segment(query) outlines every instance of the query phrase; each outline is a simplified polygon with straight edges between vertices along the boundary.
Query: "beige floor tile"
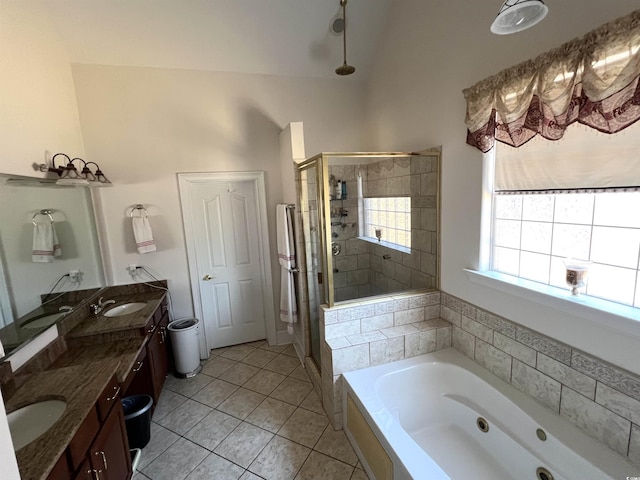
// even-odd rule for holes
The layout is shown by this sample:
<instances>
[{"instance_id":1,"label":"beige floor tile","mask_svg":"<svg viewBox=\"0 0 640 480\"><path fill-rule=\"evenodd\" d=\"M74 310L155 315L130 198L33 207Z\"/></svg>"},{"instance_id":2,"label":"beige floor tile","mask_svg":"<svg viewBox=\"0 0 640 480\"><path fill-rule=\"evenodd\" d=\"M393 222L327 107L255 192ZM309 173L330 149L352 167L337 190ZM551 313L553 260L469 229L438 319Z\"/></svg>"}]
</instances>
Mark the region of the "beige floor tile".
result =
<instances>
[{"instance_id":1,"label":"beige floor tile","mask_svg":"<svg viewBox=\"0 0 640 480\"><path fill-rule=\"evenodd\" d=\"M312 389L311 383L288 377L269 395L272 397L297 406L301 403Z\"/></svg>"},{"instance_id":2,"label":"beige floor tile","mask_svg":"<svg viewBox=\"0 0 640 480\"><path fill-rule=\"evenodd\" d=\"M247 417L246 421L265 429L275 434L280 428L293 413L296 409L296 407L285 402L271 398L267 398Z\"/></svg>"},{"instance_id":3,"label":"beige floor tile","mask_svg":"<svg viewBox=\"0 0 640 480\"><path fill-rule=\"evenodd\" d=\"M222 348L213 349L209 352L213 355L218 356L227 351L229 347L220 347Z\"/></svg>"},{"instance_id":4,"label":"beige floor tile","mask_svg":"<svg viewBox=\"0 0 640 480\"><path fill-rule=\"evenodd\" d=\"M205 448L211 451L213 451L242 421L219 410L214 410L205 417L185 434L184 437Z\"/></svg>"},{"instance_id":5,"label":"beige floor tile","mask_svg":"<svg viewBox=\"0 0 640 480\"><path fill-rule=\"evenodd\" d=\"M245 344L241 344L230 347L224 352L219 355L222 357L237 361L241 361L243 359L256 349Z\"/></svg>"},{"instance_id":6,"label":"beige floor tile","mask_svg":"<svg viewBox=\"0 0 640 480\"><path fill-rule=\"evenodd\" d=\"M214 451L214 452L239 465L247 468L260 452L269 442L274 435L267 431L245 422L242 422Z\"/></svg>"},{"instance_id":7,"label":"beige floor tile","mask_svg":"<svg viewBox=\"0 0 640 480\"><path fill-rule=\"evenodd\" d=\"M265 370L260 370L242 386L242 387L267 395L269 394L287 377L278 373Z\"/></svg>"},{"instance_id":8,"label":"beige floor tile","mask_svg":"<svg viewBox=\"0 0 640 480\"><path fill-rule=\"evenodd\" d=\"M288 345L289 344L283 345L270 345L267 343L258 348L278 353L280 353L286 349Z\"/></svg>"},{"instance_id":9,"label":"beige floor tile","mask_svg":"<svg viewBox=\"0 0 640 480\"><path fill-rule=\"evenodd\" d=\"M369 478L365 472L361 469L355 468L351 478L351 480L369 480Z\"/></svg>"},{"instance_id":10,"label":"beige floor tile","mask_svg":"<svg viewBox=\"0 0 640 480\"><path fill-rule=\"evenodd\" d=\"M184 403L188 398L184 396L167 389L163 389L158 400L153 416L153 421L158 421Z\"/></svg>"},{"instance_id":11,"label":"beige floor tile","mask_svg":"<svg viewBox=\"0 0 640 480\"><path fill-rule=\"evenodd\" d=\"M266 340L259 340L257 341L248 343L245 345L250 346L255 348L259 348L263 346L268 344Z\"/></svg>"},{"instance_id":12,"label":"beige floor tile","mask_svg":"<svg viewBox=\"0 0 640 480\"><path fill-rule=\"evenodd\" d=\"M239 387L230 383L217 379L215 379L205 387L198 392L193 397L193 399L201 403L203 403L213 408L217 407L220 404L236 391Z\"/></svg>"},{"instance_id":13,"label":"beige floor tile","mask_svg":"<svg viewBox=\"0 0 640 480\"><path fill-rule=\"evenodd\" d=\"M308 447L312 449L321 436L329 422L325 415L320 415L304 409L298 408L283 425L277 433L279 435Z\"/></svg>"},{"instance_id":14,"label":"beige floor tile","mask_svg":"<svg viewBox=\"0 0 640 480\"><path fill-rule=\"evenodd\" d=\"M261 394L244 388L240 388L216 408L221 411L240 419L245 419L257 406L261 404L266 397Z\"/></svg>"},{"instance_id":15,"label":"beige floor tile","mask_svg":"<svg viewBox=\"0 0 640 480\"><path fill-rule=\"evenodd\" d=\"M171 390L184 396L191 397L214 380L214 378L205 374L200 374L190 378L172 380L167 387Z\"/></svg>"},{"instance_id":16,"label":"beige floor tile","mask_svg":"<svg viewBox=\"0 0 640 480\"><path fill-rule=\"evenodd\" d=\"M218 377L232 367L237 364L237 362L223 357L212 357L204 366L202 372L207 375L214 377Z\"/></svg>"},{"instance_id":17,"label":"beige floor tile","mask_svg":"<svg viewBox=\"0 0 640 480\"><path fill-rule=\"evenodd\" d=\"M161 426L154 422L152 422L150 428L150 441L142 450L138 466L138 470L141 470L169 448L180 438L177 434Z\"/></svg>"},{"instance_id":18,"label":"beige floor tile","mask_svg":"<svg viewBox=\"0 0 640 480\"><path fill-rule=\"evenodd\" d=\"M355 466L357 462L357 457L345 435L343 430L335 430L331 427L324 430L324 432L320 439L315 446L314 449L331 457L335 458L351 465Z\"/></svg>"},{"instance_id":19,"label":"beige floor tile","mask_svg":"<svg viewBox=\"0 0 640 480\"><path fill-rule=\"evenodd\" d=\"M257 349L242 359L242 362L251 365L261 368L263 367L279 355L276 353L261 349Z\"/></svg>"},{"instance_id":20,"label":"beige floor tile","mask_svg":"<svg viewBox=\"0 0 640 480\"><path fill-rule=\"evenodd\" d=\"M238 363L232 367L228 370L219 376L220 379L232 383L236 385L241 386L252 377L259 372L259 368L249 365L241 363Z\"/></svg>"},{"instance_id":21,"label":"beige floor tile","mask_svg":"<svg viewBox=\"0 0 640 480\"><path fill-rule=\"evenodd\" d=\"M311 381L307 373L305 368L302 365L298 364L298 366L288 375L290 376L297 379L307 381Z\"/></svg>"},{"instance_id":22,"label":"beige floor tile","mask_svg":"<svg viewBox=\"0 0 640 480\"><path fill-rule=\"evenodd\" d=\"M268 480L292 480L300 469L309 454L310 450L300 445L278 436L275 436L258 456L251 464L249 468L250 471Z\"/></svg>"},{"instance_id":23,"label":"beige floor tile","mask_svg":"<svg viewBox=\"0 0 640 480\"><path fill-rule=\"evenodd\" d=\"M321 401L316 392L312 389L300 405L300 407L304 408L318 414L323 414L325 413L323 409Z\"/></svg>"},{"instance_id":24,"label":"beige floor tile","mask_svg":"<svg viewBox=\"0 0 640 480\"><path fill-rule=\"evenodd\" d=\"M298 358L298 356L293 344L289 344L286 348L286 349L282 351L283 354L297 358Z\"/></svg>"},{"instance_id":25,"label":"beige floor tile","mask_svg":"<svg viewBox=\"0 0 640 480\"><path fill-rule=\"evenodd\" d=\"M240 478L239 480L263 480L262 477L260 477L247 470Z\"/></svg>"},{"instance_id":26,"label":"beige floor tile","mask_svg":"<svg viewBox=\"0 0 640 480\"><path fill-rule=\"evenodd\" d=\"M202 461L195 470L194 470L185 478L188 480L211 480L215 479L226 480L237 480L242 476L245 470L241 467L213 453L212 453Z\"/></svg>"},{"instance_id":27,"label":"beige floor tile","mask_svg":"<svg viewBox=\"0 0 640 480\"><path fill-rule=\"evenodd\" d=\"M213 410L209 407L188 398L183 404L168 414L157 421L158 424L180 435L182 435L194 426Z\"/></svg>"},{"instance_id":28,"label":"beige floor tile","mask_svg":"<svg viewBox=\"0 0 640 480\"><path fill-rule=\"evenodd\" d=\"M298 480L350 480L355 467L326 456L318 452L313 451L306 460L299 473L295 478Z\"/></svg>"},{"instance_id":29,"label":"beige floor tile","mask_svg":"<svg viewBox=\"0 0 640 480\"><path fill-rule=\"evenodd\" d=\"M141 471L150 478L154 480L182 480L206 458L209 453L207 450L181 437L173 446Z\"/></svg>"},{"instance_id":30,"label":"beige floor tile","mask_svg":"<svg viewBox=\"0 0 640 480\"><path fill-rule=\"evenodd\" d=\"M267 370L274 371L281 374L285 375L289 375L300 363L296 358L281 354L263 367Z\"/></svg>"}]
</instances>

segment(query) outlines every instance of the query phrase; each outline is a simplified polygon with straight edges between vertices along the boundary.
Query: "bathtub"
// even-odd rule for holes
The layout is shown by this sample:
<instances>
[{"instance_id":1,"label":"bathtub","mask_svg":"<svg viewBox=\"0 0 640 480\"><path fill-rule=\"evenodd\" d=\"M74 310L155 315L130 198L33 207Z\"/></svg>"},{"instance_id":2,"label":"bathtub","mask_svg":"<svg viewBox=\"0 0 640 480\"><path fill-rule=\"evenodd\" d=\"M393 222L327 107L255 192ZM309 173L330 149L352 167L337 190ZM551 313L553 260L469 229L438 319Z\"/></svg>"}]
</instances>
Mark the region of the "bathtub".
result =
<instances>
[{"instance_id":1,"label":"bathtub","mask_svg":"<svg viewBox=\"0 0 640 480\"><path fill-rule=\"evenodd\" d=\"M344 430L370 477L379 480L429 479L526 480L623 480L638 474L638 469L617 454L588 436L565 419L547 409L450 347L437 352L344 374L344 391L343 400Z\"/></svg>"}]
</instances>

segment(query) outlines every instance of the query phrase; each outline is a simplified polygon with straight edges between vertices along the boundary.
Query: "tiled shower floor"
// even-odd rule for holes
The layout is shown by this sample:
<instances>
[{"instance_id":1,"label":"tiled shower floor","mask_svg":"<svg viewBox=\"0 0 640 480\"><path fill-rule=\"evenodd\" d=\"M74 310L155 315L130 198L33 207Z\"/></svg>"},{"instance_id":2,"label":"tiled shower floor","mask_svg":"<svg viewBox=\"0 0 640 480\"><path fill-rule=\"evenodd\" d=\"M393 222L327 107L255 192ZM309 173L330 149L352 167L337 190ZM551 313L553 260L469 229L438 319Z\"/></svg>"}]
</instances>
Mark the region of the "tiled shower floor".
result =
<instances>
[{"instance_id":1,"label":"tiled shower floor","mask_svg":"<svg viewBox=\"0 0 640 480\"><path fill-rule=\"evenodd\" d=\"M322 409L320 401L292 347L270 347L264 340L213 351L200 374L190 379L168 377L152 420L150 442L144 450L134 480L239 480L263 479L272 480L368 480L342 430L334 431Z\"/></svg>"}]
</instances>

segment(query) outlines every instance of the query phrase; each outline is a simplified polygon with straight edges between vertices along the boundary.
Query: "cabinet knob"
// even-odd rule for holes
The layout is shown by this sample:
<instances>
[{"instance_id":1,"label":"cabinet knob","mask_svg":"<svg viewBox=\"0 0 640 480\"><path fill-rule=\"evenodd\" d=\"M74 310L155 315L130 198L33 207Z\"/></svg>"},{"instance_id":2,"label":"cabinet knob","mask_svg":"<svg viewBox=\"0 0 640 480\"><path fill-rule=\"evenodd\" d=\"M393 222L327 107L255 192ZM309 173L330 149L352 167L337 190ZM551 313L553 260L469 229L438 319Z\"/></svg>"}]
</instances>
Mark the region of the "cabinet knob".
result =
<instances>
[{"instance_id":1,"label":"cabinet knob","mask_svg":"<svg viewBox=\"0 0 640 480\"><path fill-rule=\"evenodd\" d=\"M139 371L142 367L144 362L143 361L140 361L136 362L136 368L135 366L132 370L134 373Z\"/></svg>"},{"instance_id":2,"label":"cabinet knob","mask_svg":"<svg viewBox=\"0 0 640 480\"><path fill-rule=\"evenodd\" d=\"M114 387L115 392L114 393L111 397L107 397L106 401L111 401L115 399L116 399L120 392L120 386L116 386L118 387ZM106 465L105 468L106 470Z\"/></svg>"},{"instance_id":3,"label":"cabinet knob","mask_svg":"<svg viewBox=\"0 0 640 480\"><path fill-rule=\"evenodd\" d=\"M205 276L204 274L203 280L205 281L209 281L213 279L214 277L212 275L206 274Z\"/></svg>"}]
</instances>

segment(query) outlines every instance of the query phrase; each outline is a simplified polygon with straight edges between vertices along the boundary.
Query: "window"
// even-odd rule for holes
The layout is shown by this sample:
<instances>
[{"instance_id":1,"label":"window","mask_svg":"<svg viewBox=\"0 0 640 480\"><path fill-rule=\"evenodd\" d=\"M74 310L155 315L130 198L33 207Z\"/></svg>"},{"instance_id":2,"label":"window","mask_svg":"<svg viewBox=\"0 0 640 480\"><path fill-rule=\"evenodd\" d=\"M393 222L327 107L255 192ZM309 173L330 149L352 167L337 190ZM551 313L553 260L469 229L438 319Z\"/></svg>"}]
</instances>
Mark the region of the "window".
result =
<instances>
[{"instance_id":1,"label":"window","mask_svg":"<svg viewBox=\"0 0 640 480\"><path fill-rule=\"evenodd\" d=\"M591 260L585 294L640 308L639 254L640 250L640 192L621 192L617 193L586 193L535 195L526 194L496 195L494 199L494 226L492 256L492 270L567 289L564 259L570 257Z\"/></svg>"},{"instance_id":2,"label":"window","mask_svg":"<svg viewBox=\"0 0 640 480\"><path fill-rule=\"evenodd\" d=\"M396 245L407 248L411 247L411 197L381 197L379 198L364 198L364 230L362 235L372 240L379 241L389 246Z\"/></svg>"},{"instance_id":3,"label":"window","mask_svg":"<svg viewBox=\"0 0 640 480\"><path fill-rule=\"evenodd\" d=\"M640 192L638 176L640 165L637 152L640 147L640 121L622 133L606 137L576 126L567 130L562 141L551 144L546 140L537 138L517 149L501 145L496 148L491 250L491 270L568 290L564 259L573 258L591 260L586 287L579 290L584 294L630 306L640 308Z\"/></svg>"}]
</instances>

